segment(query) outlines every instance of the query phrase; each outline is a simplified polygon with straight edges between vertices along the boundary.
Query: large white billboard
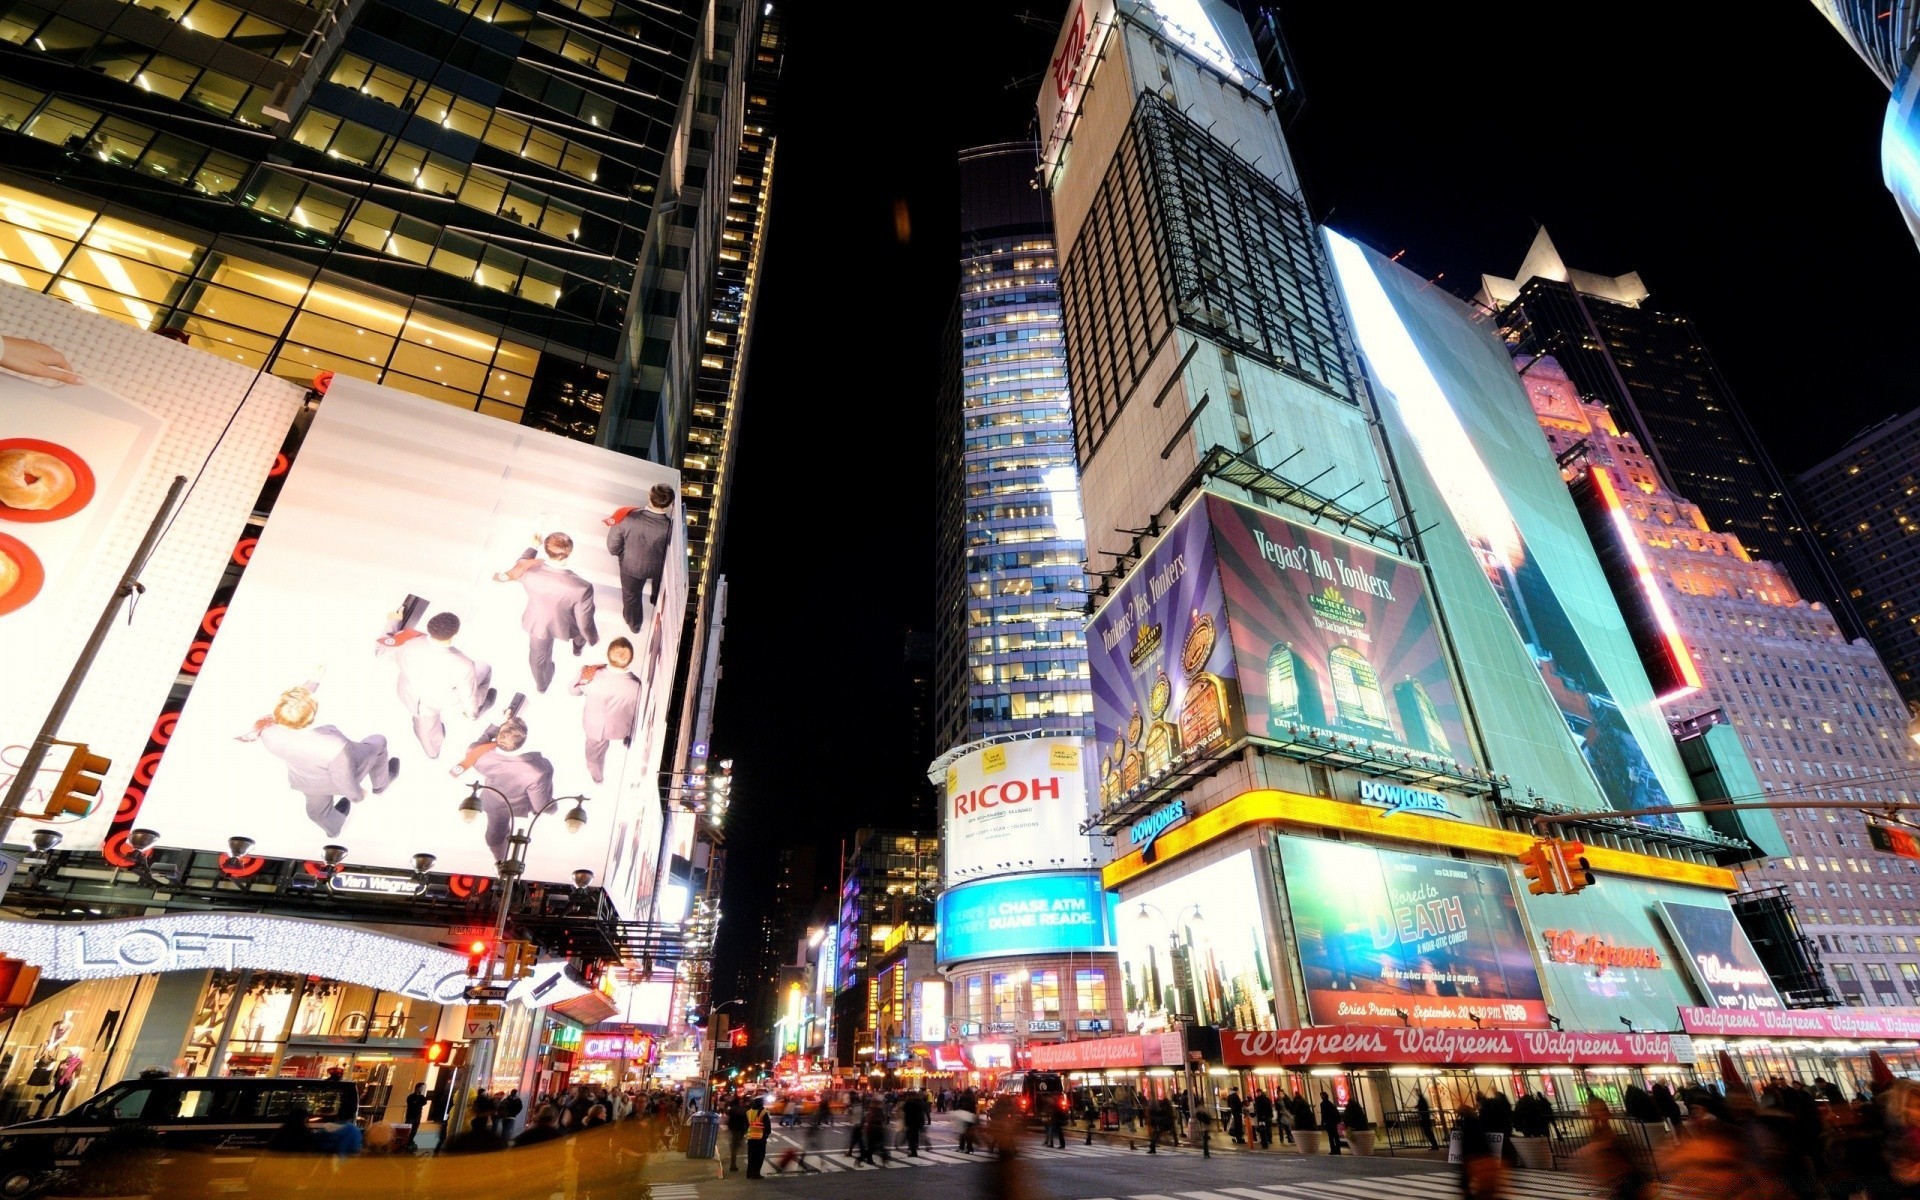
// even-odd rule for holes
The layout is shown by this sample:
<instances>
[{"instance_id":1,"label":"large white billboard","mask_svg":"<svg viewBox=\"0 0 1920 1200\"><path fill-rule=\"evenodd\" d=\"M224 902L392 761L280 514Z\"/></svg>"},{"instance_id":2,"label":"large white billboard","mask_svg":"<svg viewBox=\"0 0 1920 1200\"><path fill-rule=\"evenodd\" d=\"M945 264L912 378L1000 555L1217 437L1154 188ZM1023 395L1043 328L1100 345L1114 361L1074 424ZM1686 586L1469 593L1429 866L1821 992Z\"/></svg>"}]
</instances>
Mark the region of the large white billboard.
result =
<instances>
[{"instance_id":1,"label":"large white billboard","mask_svg":"<svg viewBox=\"0 0 1920 1200\"><path fill-rule=\"evenodd\" d=\"M31 829L47 824L61 832L65 850L100 846L250 512L305 394L298 386L24 288L0 284L0 656L8 681L0 691L0 791L7 787L176 474L193 484L142 575L144 590L115 623L59 734L113 760L98 801L86 815L16 823L9 840L24 843ZM40 814L70 751L55 746L26 798L24 816Z\"/></svg>"},{"instance_id":2,"label":"large white billboard","mask_svg":"<svg viewBox=\"0 0 1920 1200\"><path fill-rule=\"evenodd\" d=\"M514 829L541 813L527 853L527 879L554 881L588 868L626 913L654 886L663 829L657 779L685 596L685 541L674 470L342 376L335 379L298 454L175 730L139 819L169 846L221 850L233 835L252 837L258 854L315 861L329 843L346 846L348 864L402 867L418 852L437 855L436 871L492 875ZM473 784L479 784L480 812L459 811ZM576 832L565 819L579 802L587 820Z\"/></svg>"},{"instance_id":3,"label":"large white billboard","mask_svg":"<svg viewBox=\"0 0 1920 1200\"><path fill-rule=\"evenodd\" d=\"M1078 831L1089 814L1080 738L1048 737L977 746L954 761L947 769L942 816L943 880L946 885L1016 872L1093 867L1092 839Z\"/></svg>"}]
</instances>

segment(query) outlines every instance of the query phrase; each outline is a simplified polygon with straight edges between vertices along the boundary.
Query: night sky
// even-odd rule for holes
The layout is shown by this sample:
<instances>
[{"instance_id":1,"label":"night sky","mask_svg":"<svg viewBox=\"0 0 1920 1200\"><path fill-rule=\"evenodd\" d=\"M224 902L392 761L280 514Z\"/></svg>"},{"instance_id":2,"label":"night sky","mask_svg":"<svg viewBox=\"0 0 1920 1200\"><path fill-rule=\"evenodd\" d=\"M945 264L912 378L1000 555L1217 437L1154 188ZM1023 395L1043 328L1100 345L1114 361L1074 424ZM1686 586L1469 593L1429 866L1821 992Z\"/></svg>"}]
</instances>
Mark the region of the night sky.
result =
<instances>
[{"instance_id":1,"label":"night sky","mask_svg":"<svg viewBox=\"0 0 1920 1200\"><path fill-rule=\"evenodd\" d=\"M1609 274L1639 270L1657 308L1691 315L1781 468L1791 474L1833 452L1859 428L1920 402L1920 258L1879 178L1878 134L1887 92L1806 0L1740 8L1631 1L1608 6L1329 4L1297 2L1281 9L1307 102L1289 133L1315 215L1466 296L1483 272L1510 276L1543 223L1572 267ZM931 623L933 430L939 334L957 283L954 152L966 146L1030 137L1034 100L1066 2L981 0L931 8L860 0L790 2L770 236L744 400L741 454L722 566L732 582L714 752L737 763L716 989L728 988L767 900L778 846L813 840L831 885L842 839L860 824L907 824L916 769L907 727L903 637Z\"/></svg>"}]
</instances>

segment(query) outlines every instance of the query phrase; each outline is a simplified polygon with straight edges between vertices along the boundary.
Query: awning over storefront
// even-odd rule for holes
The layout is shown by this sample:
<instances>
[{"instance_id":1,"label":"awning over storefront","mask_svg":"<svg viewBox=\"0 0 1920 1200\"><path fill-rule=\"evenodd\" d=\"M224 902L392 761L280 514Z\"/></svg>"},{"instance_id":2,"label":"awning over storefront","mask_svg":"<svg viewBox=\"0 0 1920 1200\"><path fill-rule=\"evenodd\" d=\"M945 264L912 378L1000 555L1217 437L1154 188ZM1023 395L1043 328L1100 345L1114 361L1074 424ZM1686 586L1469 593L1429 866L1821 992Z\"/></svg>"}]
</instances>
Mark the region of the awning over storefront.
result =
<instances>
[{"instance_id":1,"label":"awning over storefront","mask_svg":"<svg viewBox=\"0 0 1920 1200\"><path fill-rule=\"evenodd\" d=\"M1268 1067L1420 1065L1556 1066L1690 1064L1696 1061L1689 1037L1660 1033L1630 1034L1568 1032L1544 1030L1474 1030L1343 1025L1273 1031L1221 1031L1223 1058L1227 1067Z\"/></svg>"},{"instance_id":2,"label":"awning over storefront","mask_svg":"<svg viewBox=\"0 0 1920 1200\"><path fill-rule=\"evenodd\" d=\"M324 977L440 1003L459 1002L468 979L464 957L443 948L367 931L346 924L250 914L178 913L123 920L88 922L0 922L0 952L39 967L46 977L58 980L104 979L181 970L249 970Z\"/></svg>"},{"instance_id":3,"label":"awning over storefront","mask_svg":"<svg viewBox=\"0 0 1920 1200\"><path fill-rule=\"evenodd\" d=\"M1178 1066L1184 1061L1183 1037L1178 1031L1049 1044L1035 1044L1030 1049L1033 1068L1039 1070L1075 1070L1153 1066Z\"/></svg>"},{"instance_id":4,"label":"awning over storefront","mask_svg":"<svg viewBox=\"0 0 1920 1200\"><path fill-rule=\"evenodd\" d=\"M1747 1010L1682 1006L1679 1010L1682 1027L1690 1034L1714 1036L1806 1039L1827 1038L1854 1040L1920 1040L1920 1009L1775 1009Z\"/></svg>"}]
</instances>

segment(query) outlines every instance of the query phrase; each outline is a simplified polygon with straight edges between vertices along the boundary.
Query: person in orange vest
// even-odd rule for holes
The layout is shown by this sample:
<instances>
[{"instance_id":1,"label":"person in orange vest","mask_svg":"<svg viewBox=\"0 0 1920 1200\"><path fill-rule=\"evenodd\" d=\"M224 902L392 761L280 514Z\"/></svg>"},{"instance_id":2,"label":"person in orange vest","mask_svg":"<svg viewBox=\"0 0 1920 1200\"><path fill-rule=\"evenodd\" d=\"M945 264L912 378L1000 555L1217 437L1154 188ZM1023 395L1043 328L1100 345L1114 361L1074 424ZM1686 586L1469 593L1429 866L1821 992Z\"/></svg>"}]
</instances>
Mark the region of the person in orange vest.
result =
<instances>
[{"instance_id":1,"label":"person in orange vest","mask_svg":"<svg viewBox=\"0 0 1920 1200\"><path fill-rule=\"evenodd\" d=\"M755 1096L748 1111L747 1146L747 1162L746 1179L758 1179L762 1177L762 1169L766 1155L770 1121L763 1097Z\"/></svg>"}]
</instances>

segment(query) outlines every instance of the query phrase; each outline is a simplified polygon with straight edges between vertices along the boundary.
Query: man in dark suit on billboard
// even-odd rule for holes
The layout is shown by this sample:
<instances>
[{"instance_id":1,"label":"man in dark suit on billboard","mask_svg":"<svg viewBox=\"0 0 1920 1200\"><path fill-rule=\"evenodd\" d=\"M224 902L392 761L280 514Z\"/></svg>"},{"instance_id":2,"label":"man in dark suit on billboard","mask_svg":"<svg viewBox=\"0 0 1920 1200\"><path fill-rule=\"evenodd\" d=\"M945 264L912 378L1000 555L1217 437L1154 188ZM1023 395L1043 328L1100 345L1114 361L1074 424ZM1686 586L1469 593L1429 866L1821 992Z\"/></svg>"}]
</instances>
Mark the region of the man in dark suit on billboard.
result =
<instances>
[{"instance_id":1,"label":"man in dark suit on billboard","mask_svg":"<svg viewBox=\"0 0 1920 1200\"><path fill-rule=\"evenodd\" d=\"M665 564L673 543L672 509L676 496L673 488L663 484L651 487L648 508L622 510L608 520L607 550L618 560L622 586L623 617L630 631L639 634L646 614L646 587L651 584L651 598L656 608L660 602Z\"/></svg>"},{"instance_id":2,"label":"man in dark suit on billboard","mask_svg":"<svg viewBox=\"0 0 1920 1200\"><path fill-rule=\"evenodd\" d=\"M584 666L579 678L569 689L572 694L586 697L583 722L586 739L585 755L590 775L595 783L603 783L605 759L612 739L621 739L629 745L636 726L643 686L629 668L633 659L633 647L627 638L614 638L609 644L606 666Z\"/></svg>"},{"instance_id":3,"label":"man in dark suit on billboard","mask_svg":"<svg viewBox=\"0 0 1920 1200\"><path fill-rule=\"evenodd\" d=\"M366 799L362 781L371 783L373 794L384 792L398 773L400 759L389 756L385 737L375 733L360 741L352 740L333 725L315 725L317 679L282 693L271 715L258 720L253 729L259 743L287 765L289 786L306 796L308 817L331 839L340 835L353 803Z\"/></svg>"},{"instance_id":4,"label":"man in dark suit on billboard","mask_svg":"<svg viewBox=\"0 0 1920 1200\"><path fill-rule=\"evenodd\" d=\"M545 693L554 676L553 645L555 638L569 641L577 657L586 645L597 644L598 636L595 621L595 596L592 584L564 565L573 550L573 539L562 531L546 535L542 542L547 561L541 561L533 548L528 548L510 570L493 575L496 582L518 582L525 588L527 600L521 623L529 638L529 660L537 690Z\"/></svg>"},{"instance_id":5,"label":"man in dark suit on billboard","mask_svg":"<svg viewBox=\"0 0 1920 1200\"><path fill-rule=\"evenodd\" d=\"M501 720L491 740L474 743L461 763L449 773L458 776L467 768L475 771L489 790L479 793L487 822L485 838L496 862L507 860L512 819L545 811L553 802L553 764L538 752L525 749L528 732L527 724L515 715Z\"/></svg>"},{"instance_id":6,"label":"man in dark suit on billboard","mask_svg":"<svg viewBox=\"0 0 1920 1200\"><path fill-rule=\"evenodd\" d=\"M414 731L429 759L437 759L446 734L442 713L450 710L468 719L476 719L493 705L497 691L490 686L491 665L471 659L452 644L462 625L457 615L441 611L429 618L425 632L402 628L403 617L394 613L386 634L378 640L376 654L394 659L398 668L397 689L400 700L412 716Z\"/></svg>"}]
</instances>

